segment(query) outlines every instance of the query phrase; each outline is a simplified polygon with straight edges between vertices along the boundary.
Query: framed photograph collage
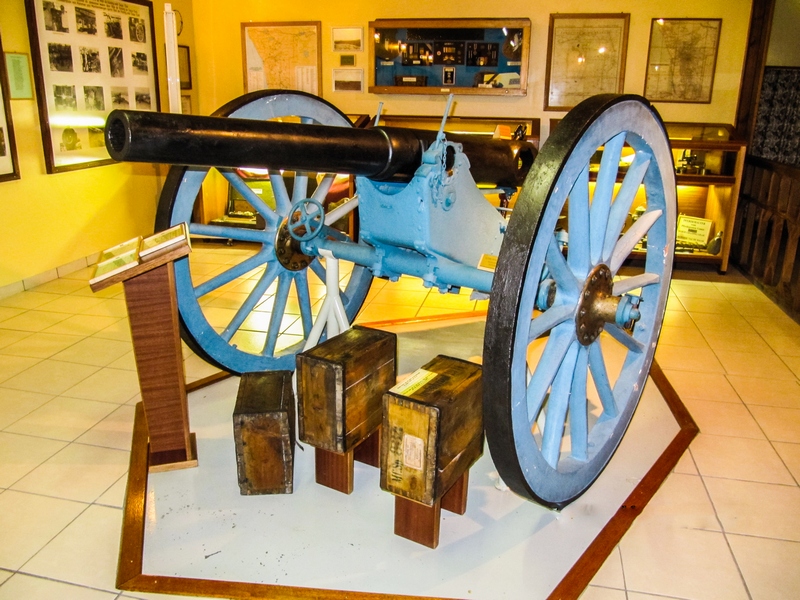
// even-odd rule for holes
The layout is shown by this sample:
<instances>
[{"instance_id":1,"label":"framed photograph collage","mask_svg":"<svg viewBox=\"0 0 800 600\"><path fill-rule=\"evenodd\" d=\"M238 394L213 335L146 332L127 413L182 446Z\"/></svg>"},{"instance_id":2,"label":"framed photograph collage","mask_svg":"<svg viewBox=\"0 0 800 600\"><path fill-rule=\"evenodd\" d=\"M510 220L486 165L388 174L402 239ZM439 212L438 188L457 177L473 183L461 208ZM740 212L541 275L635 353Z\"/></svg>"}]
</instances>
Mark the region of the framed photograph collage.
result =
<instances>
[{"instance_id":1,"label":"framed photograph collage","mask_svg":"<svg viewBox=\"0 0 800 600\"><path fill-rule=\"evenodd\" d=\"M152 4L144 0L25 0L32 51L32 60L48 174L110 163L111 159L105 149L104 126L107 113L116 108L159 111Z\"/></svg>"},{"instance_id":2,"label":"framed photograph collage","mask_svg":"<svg viewBox=\"0 0 800 600\"><path fill-rule=\"evenodd\" d=\"M8 80L5 61L0 61L0 182L19 178L19 171L10 105L9 80ZM0 40L0 59L3 55L2 39Z\"/></svg>"}]
</instances>

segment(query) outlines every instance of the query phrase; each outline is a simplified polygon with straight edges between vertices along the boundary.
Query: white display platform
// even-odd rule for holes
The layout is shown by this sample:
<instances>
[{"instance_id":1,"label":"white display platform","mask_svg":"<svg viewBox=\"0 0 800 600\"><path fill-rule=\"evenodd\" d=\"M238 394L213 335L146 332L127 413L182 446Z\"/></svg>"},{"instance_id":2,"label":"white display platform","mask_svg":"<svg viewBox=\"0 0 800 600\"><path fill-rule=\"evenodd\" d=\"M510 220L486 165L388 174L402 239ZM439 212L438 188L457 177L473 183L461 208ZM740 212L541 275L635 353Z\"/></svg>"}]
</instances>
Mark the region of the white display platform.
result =
<instances>
[{"instance_id":1,"label":"white display platform","mask_svg":"<svg viewBox=\"0 0 800 600\"><path fill-rule=\"evenodd\" d=\"M680 430L657 387L649 380L631 426L610 464L588 492L561 512L551 511L498 488L495 469L488 452L470 469L468 508L463 517L442 511L439 548L433 550L393 535L394 497L379 488L379 470L356 462L354 493L347 496L314 483L314 448L296 451L293 495L242 496L239 492L231 418L240 379L232 378L190 394L190 429L196 434L199 468L149 474L145 512L145 532L142 574L380 593L494 600L547 597L614 514ZM399 335L400 370L410 371L439 353L466 358L480 355L483 323Z\"/></svg>"}]
</instances>

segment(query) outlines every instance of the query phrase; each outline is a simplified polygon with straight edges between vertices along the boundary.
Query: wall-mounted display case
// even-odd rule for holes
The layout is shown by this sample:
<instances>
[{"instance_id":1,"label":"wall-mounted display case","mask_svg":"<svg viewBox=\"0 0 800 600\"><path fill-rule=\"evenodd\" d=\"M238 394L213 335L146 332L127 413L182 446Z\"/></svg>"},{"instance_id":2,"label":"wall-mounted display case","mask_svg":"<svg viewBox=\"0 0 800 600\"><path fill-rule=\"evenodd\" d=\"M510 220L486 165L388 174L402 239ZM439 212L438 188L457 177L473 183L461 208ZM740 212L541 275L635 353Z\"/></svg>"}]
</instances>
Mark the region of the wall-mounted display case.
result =
<instances>
[{"instance_id":1,"label":"wall-mounted display case","mask_svg":"<svg viewBox=\"0 0 800 600\"><path fill-rule=\"evenodd\" d=\"M369 46L370 50L369 93L448 94L525 95L527 91L527 74L530 40L530 19L419 19L415 20L381 19L369 23Z\"/></svg>"},{"instance_id":2,"label":"wall-mounted display case","mask_svg":"<svg viewBox=\"0 0 800 600\"><path fill-rule=\"evenodd\" d=\"M737 136L732 126L725 124L703 123L665 123L672 149L676 175L679 222L676 259L682 262L699 262L717 264L723 273L727 270L734 223L746 152L746 143ZM626 147L623 151L618 179L621 183L627 165L625 157L632 158L633 150ZM636 209L646 201L642 191L634 201L631 211L631 221L637 218ZM593 165L599 169L601 152L597 152L590 165L590 174ZM550 133L558 125L559 119L550 119ZM682 215L687 224L682 232Z\"/></svg>"}]
</instances>

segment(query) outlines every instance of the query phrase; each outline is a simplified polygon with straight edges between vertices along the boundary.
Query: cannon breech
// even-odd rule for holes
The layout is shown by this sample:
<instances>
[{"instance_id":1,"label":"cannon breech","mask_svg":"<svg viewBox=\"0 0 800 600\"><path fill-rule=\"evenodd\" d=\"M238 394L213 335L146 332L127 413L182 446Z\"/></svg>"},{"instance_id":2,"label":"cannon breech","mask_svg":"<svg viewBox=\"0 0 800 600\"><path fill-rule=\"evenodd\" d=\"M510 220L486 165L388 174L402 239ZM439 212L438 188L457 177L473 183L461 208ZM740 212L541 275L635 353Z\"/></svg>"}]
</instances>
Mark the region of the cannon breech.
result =
<instances>
[{"instance_id":1,"label":"cannon breech","mask_svg":"<svg viewBox=\"0 0 800 600\"><path fill-rule=\"evenodd\" d=\"M421 163L423 152L436 141L436 131L381 127L361 129L310 124L123 110L110 112L106 127L106 146L113 159L120 161L149 162L206 167L244 167L352 174L367 177L376 181L409 181ZM446 140L459 143L470 160L470 172L477 183L509 187L520 186L535 158L536 148L529 142L490 139L484 136L446 134Z\"/></svg>"}]
</instances>

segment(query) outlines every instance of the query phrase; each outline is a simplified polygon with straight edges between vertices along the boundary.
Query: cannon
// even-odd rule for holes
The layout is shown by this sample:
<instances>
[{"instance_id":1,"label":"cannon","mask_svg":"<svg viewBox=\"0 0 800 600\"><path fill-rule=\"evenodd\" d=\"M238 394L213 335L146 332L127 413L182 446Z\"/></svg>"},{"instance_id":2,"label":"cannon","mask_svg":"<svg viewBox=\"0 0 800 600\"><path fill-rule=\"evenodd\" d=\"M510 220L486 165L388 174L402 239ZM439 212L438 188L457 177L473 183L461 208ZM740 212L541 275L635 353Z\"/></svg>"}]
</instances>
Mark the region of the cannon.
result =
<instances>
[{"instance_id":1,"label":"cannon","mask_svg":"<svg viewBox=\"0 0 800 600\"><path fill-rule=\"evenodd\" d=\"M183 338L201 357L233 373L294 368L295 354L316 340L336 334L353 319L364 302L373 278L413 275L444 293L466 288L490 299L484 339L484 424L493 461L506 484L519 495L553 508L562 508L582 494L600 474L622 439L641 395L655 351L668 296L675 242L676 192L672 154L661 118L645 99L630 95L599 95L584 101L566 115L538 153L527 143L468 139L438 132L418 132L388 128L354 129L346 116L327 101L302 92L267 90L244 95L207 118L114 110L106 125L106 146L114 159L173 163L157 209L156 230L186 221L192 234L249 242L254 251L237 254L209 274L192 268L192 255L174 264ZM214 167L264 220L259 229L241 229L191 222L192 210L204 179ZM276 202L270 205L248 188L236 167L266 167ZM355 174L356 196L338 205L324 202L336 173ZM519 191L510 216L490 204L478 183ZM224 319L206 301L245 277L247 283L230 293ZM265 335L248 330L249 318L268 322ZM359 224L344 231L333 226L349 213ZM325 283L324 301L313 306L310 290ZM629 216L635 207L645 207L634 223Z\"/></svg>"}]
</instances>

